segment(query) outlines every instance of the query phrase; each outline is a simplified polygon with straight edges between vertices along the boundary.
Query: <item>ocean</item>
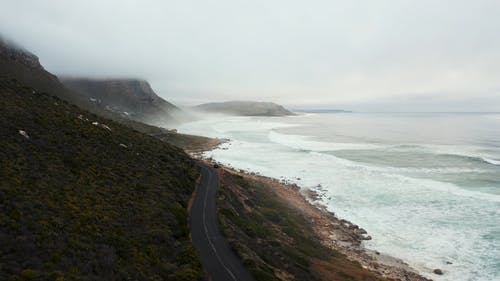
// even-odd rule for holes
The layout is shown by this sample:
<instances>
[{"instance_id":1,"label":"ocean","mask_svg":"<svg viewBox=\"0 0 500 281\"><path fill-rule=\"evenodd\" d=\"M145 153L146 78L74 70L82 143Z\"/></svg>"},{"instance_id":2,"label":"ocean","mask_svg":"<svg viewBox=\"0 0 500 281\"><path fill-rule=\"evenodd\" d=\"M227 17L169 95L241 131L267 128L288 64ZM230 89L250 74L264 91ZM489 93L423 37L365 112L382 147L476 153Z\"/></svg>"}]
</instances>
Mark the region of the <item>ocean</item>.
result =
<instances>
[{"instance_id":1,"label":"ocean","mask_svg":"<svg viewBox=\"0 0 500 281\"><path fill-rule=\"evenodd\" d=\"M321 196L321 202L337 215L363 227L373 239L364 243L367 247L402 259L425 276L438 280L500 280L500 114L457 113L319 113L287 117L234 117L220 116L185 124L179 128L180 132L212 137L227 138L231 141L205 154L223 164L295 183L304 188L316 190ZM441 268L445 275L439 276L431 273L434 268Z\"/></svg>"}]
</instances>

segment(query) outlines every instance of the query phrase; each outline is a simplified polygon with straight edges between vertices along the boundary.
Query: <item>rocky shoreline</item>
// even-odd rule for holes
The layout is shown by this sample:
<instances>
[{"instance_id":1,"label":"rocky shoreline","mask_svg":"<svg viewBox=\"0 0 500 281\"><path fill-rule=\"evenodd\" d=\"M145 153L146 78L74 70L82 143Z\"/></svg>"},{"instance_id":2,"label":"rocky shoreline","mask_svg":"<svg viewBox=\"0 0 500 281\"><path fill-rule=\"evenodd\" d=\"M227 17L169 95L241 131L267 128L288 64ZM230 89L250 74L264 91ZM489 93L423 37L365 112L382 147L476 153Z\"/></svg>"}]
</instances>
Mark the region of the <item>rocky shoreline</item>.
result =
<instances>
[{"instance_id":1,"label":"rocky shoreline","mask_svg":"<svg viewBox=\"0 0 500 281\"><path fill-rule=\"evenodd\" d=\"M344 254L350 259L360 263L363 268L376 273L390 280L423 281L431 280L421 275L406 263L400 259L380 253L376 251L364 248L362 241L371 239L366 230L346 220L338 218L335 214L329 211L319 202L320 196L315 190L307 189L302 189L295 184L288 183L281 180L264 176L251 172L222 165L211 158L204 158L201 150L190 154L195 158L203 161L215 167L223 169L228 172L242 176L250 180L265 183L273 186L276 194L285 202L295 207L303 213L312 223L314 230L321 239L323 244L328 247ZM217 146L210 146L208 150L217 148Z\"/></svg>"}]
</instances>

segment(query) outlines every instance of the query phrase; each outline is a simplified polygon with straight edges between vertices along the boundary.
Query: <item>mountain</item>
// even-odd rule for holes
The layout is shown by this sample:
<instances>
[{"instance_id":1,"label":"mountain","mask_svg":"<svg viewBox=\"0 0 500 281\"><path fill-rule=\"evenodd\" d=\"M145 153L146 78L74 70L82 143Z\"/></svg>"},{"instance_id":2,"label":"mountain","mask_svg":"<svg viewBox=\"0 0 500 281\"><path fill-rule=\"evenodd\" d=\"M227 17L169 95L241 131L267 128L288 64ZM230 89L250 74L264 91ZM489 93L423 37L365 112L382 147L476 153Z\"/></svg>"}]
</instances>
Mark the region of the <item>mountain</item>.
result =
<instances>
[{"instance_id":1,"label":"mountain","mask_svg":"<svg viewBox=\"0 0 500 281\"><path fill-rule=\"evenodd\" d=\"M30 52L0 37L0 76L6 79L13 79L17 81L22 85L29 85L41 92L49 92L54 95L76 104L80 104L85 102L83 98L79 97L62 85L56 76L46 71L40 63L38 57Z\"/></svg>"},{"instance_id":2,"label":"mountain","mask_svg":"<svg viewBox=\"0 0 500 281\"><path fill-rule=\"evenodd\" d=\"M186 113L182 112L179 108L158 96L153 90L148 82L144 80L134 79L101 79L67 78L61 78L62 83L68 88L84 97L90 102L104 109L115 113L124 117L154 125L162 125L180 122L188 117Z\"/></svg>"},{"instance_id":3,"label":"mountain","mask_svg":"<svg viewBox=\"0 0 500 281\"><path fill-rule=\"evenodd\" d=\"M133 122L138 121L157 126L170 127L179 122L190 120L190 116L175 106L155 94L147 81L134 79L108 80L73 79L69 78L63 79L65 86L58 77L46 71L40 63L38 57L30 52L0 37L0 76L13 79L24 85L28 85L42 92L47 92L92 112L133 126L139 129L143 126Z\"/></svg>"},{"instance_id":4,"label":"mountain","mask_svg":"<svg viewBox=\"0 0 500 281\"><path fill-rule=\"evenodd\" d=\"M204 274L191 242L187 225L187 205L196 183L197 172L189 156L180 149L109 119L101 117L74 105L61 97L83 102L42 67L35 55L2 42L0 46L0 156L0 280L200 280Z\"/></svg>"},{"instance_id":5,"label":"mountain","mask_svg":"<svg viewBox=\"0 0 500 281\"><path fill-rule=\"evenodd\" d=\"M63 85L57 77L44 69L37 56L11 42L5 40L0 37L0 78L7 80L11 79L18 82L20 85L32 87L36 91L53 95L98 115L109 118L142 132L150 135L167 137L168 141L182 147L192 149L192 144L207 141L195 136L176 134L172 134L172 130L165 129L165 127L173 126L177 121L186 120L191 118L188 114L181 112L173 105L156 96L149 86L145 81L135 80L129 83L133 85L124 93L132 92L133 87L140 89L151 105L156 106L154 109L144 109L144 112L157 113L157 115L152 114L148 115L141 114L133 115L134 110L130 110L128 115L115 109L121 105L115 105L114 100L110 98L104 99L110 103L99 102L84 92L76 92ZM115 100L125 100L120 104L126 104L126 101L134 98L120 97L120 93L115 90ZM158 127L140 122L141 121L162 126ZM124 82L120 87L125 88L127 87ZM142 107L148 108L148 103Z\"/></svg>"},{"instance_id":6,"label":"mountain","mask_svg":"<svg viewBox=\"0 0 500 281\"><path fill-rule=\"evenodd\" d=\"M194 107L195 111L196 110L207 112L227 114L231 115L248 116L283 116L294 115L294 114L280 105L270 102L239 101L227 101L229 102L212 103L208 103L199 105Z\"/></svg>"}]
</instances>

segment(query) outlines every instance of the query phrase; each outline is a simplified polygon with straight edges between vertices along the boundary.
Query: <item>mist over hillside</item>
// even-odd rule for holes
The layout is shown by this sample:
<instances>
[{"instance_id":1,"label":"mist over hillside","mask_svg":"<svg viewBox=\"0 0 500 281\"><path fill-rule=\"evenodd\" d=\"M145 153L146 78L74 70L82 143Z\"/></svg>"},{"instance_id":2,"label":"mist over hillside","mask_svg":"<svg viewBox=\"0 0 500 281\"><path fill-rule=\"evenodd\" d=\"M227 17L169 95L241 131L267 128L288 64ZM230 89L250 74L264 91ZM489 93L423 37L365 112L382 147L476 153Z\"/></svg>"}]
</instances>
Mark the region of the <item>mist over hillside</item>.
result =
<instances>
[{"instance_id":1,"label":"mist over hillside","mask_svg":"<svg viewBox=\"0 0 500 281\"><path fill-rule=\"evenodd\" d=\"M21 84L36 88L39 92L46 92L61 98L92 112L124 123L144 132L153 131L144 124L137 123L137 121L169 129L182 122L193 120L192 116L157 95L147 81L138 79L109 79L59 78L45 69L40 63L38 57L25 49L19 47L14 43L0 37L0 75L6 78L15 79Z\"/></svg>"},{"instance_id":2,"label":"mist over hillside","mask_svg":"<svg viewBox=\"0 0 500 281\"><path fill-rule=\"evenodd\" d=\"M63 77L61 80L66 87L86 98L90 102L107 110L128 118L154 125L176 124L183 121L190 120L191 117L176 106L160 97L155 93L147 81L138 79L92 79Z\"/></svg>"}]
</instances>

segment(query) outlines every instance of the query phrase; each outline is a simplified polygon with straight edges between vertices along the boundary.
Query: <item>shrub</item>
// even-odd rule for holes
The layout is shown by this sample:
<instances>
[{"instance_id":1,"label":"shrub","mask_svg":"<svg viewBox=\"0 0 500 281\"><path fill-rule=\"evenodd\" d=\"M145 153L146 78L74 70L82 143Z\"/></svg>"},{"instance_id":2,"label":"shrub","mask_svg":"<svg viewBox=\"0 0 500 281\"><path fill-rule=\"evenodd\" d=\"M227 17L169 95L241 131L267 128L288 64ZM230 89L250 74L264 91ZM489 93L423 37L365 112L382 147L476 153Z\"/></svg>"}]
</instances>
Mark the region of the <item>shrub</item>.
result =
<instances>
[{"instance_id":1,"label":"shrub","mask_svg":"<svg viewBox=\"0 0 500 281\"><path fill-rule=\"evenodd\" d=\"M34 270L30 269L25 269L21 271L20 275L23 280L31 280L35 279L36 275L36 272Z\"/></svg>"},{"instance_id":2,"label":"shrub","mask_svg":"<svg viewBox=\"0 0 500 281\"><path fill-rule=\"evenodd\" d=\"M198 271L188 268L186 269L182 269L178 271L176 271L173 275L173 280L176 281L195 281L200 279L203 277L201 273Z\"/></svg>"}]
</instances>

